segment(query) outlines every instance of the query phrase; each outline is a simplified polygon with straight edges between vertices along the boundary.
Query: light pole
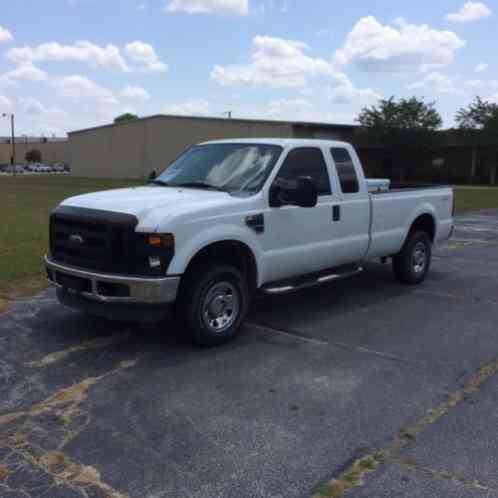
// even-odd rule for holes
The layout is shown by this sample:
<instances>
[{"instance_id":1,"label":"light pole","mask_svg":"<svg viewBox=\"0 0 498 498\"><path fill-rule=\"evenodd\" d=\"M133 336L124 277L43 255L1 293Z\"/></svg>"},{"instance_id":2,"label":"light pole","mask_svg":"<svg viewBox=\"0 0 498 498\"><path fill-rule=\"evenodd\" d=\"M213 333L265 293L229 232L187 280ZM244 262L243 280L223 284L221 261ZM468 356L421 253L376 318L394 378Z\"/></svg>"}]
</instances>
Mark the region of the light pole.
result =
<instances>
[{"instance_id":1,"label":"light pole","mask_svg":"<svg viewBox=\"0 0 498 498\"><path fill-rule=\"evenodd\" d=\"M15 160L15 120L14 113L12 113L11 115L10 113L11 123L11 135L12 151L11 162L11 166L13 169L13 174L15 177L16 173L14 164ZM6 117L10 114L4 113L3 112L2 117Z\"/></svg>"}]
</instances>

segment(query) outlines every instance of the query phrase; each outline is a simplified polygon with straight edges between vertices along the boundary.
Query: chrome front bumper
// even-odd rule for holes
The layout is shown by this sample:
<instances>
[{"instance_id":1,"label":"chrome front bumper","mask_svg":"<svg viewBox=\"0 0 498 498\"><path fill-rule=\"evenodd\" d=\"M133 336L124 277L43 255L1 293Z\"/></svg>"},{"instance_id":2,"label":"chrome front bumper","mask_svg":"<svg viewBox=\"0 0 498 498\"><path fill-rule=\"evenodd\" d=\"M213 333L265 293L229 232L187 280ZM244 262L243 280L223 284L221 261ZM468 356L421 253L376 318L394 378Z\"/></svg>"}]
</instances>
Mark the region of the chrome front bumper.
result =
<instances>
[{"instance_id":1,"label":"chrome front bumper","mask_svg":"<svg viewBox=\"0 0 498 498\"><path fill-rule=\"evenodd\" d=\"M61 277L76 277L82 280L88 290L77 293L83 297L97 302L106 303L137 304L153 305L173 303L176 299L180 283L180 277L150 278L144 278L96 273L60 264L53 261L46 255L45 260L49 283L60 289L65 288L61 283ZM123 294L123 289L127 295L113 295L113 285Z\"/></svg>"}]
</instances>

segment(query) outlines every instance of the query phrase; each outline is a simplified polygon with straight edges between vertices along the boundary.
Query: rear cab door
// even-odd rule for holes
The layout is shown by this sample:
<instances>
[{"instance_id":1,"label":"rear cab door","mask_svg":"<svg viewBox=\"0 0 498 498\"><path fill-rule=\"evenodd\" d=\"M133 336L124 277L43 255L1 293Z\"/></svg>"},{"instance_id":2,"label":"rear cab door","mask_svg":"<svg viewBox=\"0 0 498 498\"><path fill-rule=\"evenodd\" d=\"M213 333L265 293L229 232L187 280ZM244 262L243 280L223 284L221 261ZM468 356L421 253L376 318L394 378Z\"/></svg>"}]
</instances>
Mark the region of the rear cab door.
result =
<instances>
[{"instance_id":1,"label":"rear cab door","mask_svg":"<svg viewBox=\"0 0 498 498\"><path fill-rule=\"evenodd\" d=\"M370 199L361 163L353 147L345 144L332 144L328 147L327 156L330 164L331 172L337 186L337 195L334 200L333 211L334 230L336 239L334 246L334 258L337 265L361 262L367 254L370 241L370 232L371 214Z\"/></svg>"}]
</instances>

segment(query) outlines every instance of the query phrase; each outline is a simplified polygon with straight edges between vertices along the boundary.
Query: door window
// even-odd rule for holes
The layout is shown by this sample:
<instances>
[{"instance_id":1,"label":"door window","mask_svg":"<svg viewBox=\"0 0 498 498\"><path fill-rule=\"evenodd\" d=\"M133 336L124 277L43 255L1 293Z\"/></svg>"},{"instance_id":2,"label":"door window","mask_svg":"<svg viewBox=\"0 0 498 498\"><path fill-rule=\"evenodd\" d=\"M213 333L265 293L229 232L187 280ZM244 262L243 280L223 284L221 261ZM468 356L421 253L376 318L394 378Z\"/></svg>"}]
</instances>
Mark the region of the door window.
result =
<instances>
[{"instance_id":1,"label":"door window","mask_svg":"<svg viewBox=\"0 0 498 498\"><path fill-rule=\"evenodd\" d=\"M297 188L297 182L298 178L303 176L310 177L315 180L319 196L331 195L331 189L329 176L326 164L321 150L317 148L298 148L290 151L275 179L273 184L286 189L293 189Z\"/></svg>"},{"instance_id":2,"label":"door window","mask_svg":"<svg viewBox=\"0 0 498 498\"><path fill-rule=\"evenodd\" d=\"M341 187L342 193L347 194L359 193L359 184L357 175L352 158L351 157L348 150L344 148L332 148L331 153L335 164Z\"/></svg>"}]
</instances>

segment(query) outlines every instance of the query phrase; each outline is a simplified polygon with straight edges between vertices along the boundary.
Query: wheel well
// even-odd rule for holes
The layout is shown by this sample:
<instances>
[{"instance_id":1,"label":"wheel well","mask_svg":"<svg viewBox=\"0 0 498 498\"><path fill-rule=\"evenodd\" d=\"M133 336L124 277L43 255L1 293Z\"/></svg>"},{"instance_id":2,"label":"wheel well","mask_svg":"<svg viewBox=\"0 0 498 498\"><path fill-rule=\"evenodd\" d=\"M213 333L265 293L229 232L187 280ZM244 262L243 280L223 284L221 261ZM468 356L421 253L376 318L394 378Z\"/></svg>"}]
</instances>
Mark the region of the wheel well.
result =
<instances>
[{"instance_id":1,"label":"wheel well","mask_svg":"<svg viewBox=\"0 0 498 498\"><path fill-rule=\"evenodd\" d=\"M410 229L410 233L417 231L422 231L427 233L431 239L432 242L434 242L435 238L436 227L434 219L432 215L428 214L425 214L418 217L413 223Z\"/></svg>"},{"instance_id":2,"label":"wheel well","mask_svg":"<svg viewBox=\"0 0 498 498\"><path fill-rule=\"evenodd\" d=\"M199 251L191 260L186 270L187 273L194 266L215 260L221 263L233 266L239 270L246 279L249 289L251 293L257 289L258 283L257 265L252 250L244 243L237 241L228 240L210 244Z\"/></svg>"}]
</instances>

